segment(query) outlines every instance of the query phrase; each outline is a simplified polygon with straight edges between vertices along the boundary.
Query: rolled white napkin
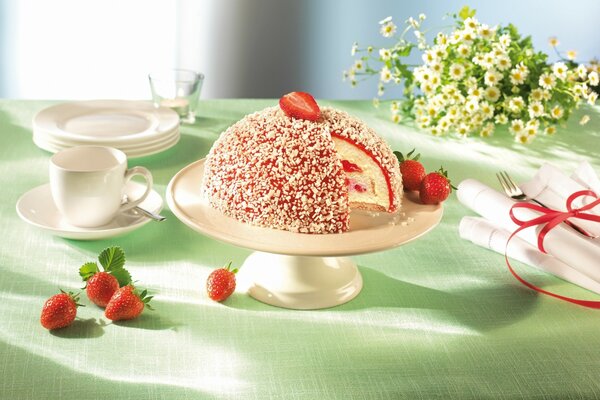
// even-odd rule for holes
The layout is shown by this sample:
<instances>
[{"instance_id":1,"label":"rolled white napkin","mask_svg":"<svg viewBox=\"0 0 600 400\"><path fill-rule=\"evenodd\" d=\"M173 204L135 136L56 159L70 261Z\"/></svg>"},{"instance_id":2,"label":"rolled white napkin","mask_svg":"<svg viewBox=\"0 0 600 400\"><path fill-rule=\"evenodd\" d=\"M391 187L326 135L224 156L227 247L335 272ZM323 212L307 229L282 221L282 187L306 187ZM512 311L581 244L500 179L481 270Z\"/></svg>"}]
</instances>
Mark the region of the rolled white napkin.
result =
<instances>
[{"instance_id":1,"label":"rolled white napkin","mask_svg":"<svg viewBox=\"0 0 600 400\"><path fill-rule=\"evenodd\" d=\"M600 282L600 247L595 244L593 239L588 238L578 233L564 224L560 224L546 234L544 244L546 252L596 281ZM515 201L480 182L472 179L467 179L459 184L457 194L459 201L483 217L510 232L514 232L518 227L510 218L509 212ZM543 226L537 226L520 231L518 236L530 244L537 247L537 236ZM530 220L541 215L533 210L519 209L514 213L520 220Z\"/></svg>"},{"instance_id":2,"label":"rolled white napkin","mask_svg":"<svg viewBox=\"0 0 600 400\"><path fill-rule=\"evenodd\" d=\"M571 178L559 169L549 164L545 164L538 171L532 180L519 185L523 192L529 197L537 200L550 208L557 210L566 211L566 202L569 196L575 192L590 189L596 191L592 186L600 186L598 179L592 167L588 164L582 164L574 174L577 178ZM574 219L570 221L595 236L600 236L600 224L592 221L578 219ZM597 199L590 196L583 196L574 201L573 205L577 208L590 203ZM586 212L600 215L600 206Z\"/></svg>"},{"instance_id":3,"label":"rolled white napkin","mask_svg":"<svg viewBox=\"0 0 600 400\"><path fill-rule=\"evenodd\" d=\"M597 282L554 257L543 253L519 237L514 237L509 244L508 249L506 246L510 233L499 226L483 218L466 216L462 218L459 227L459 233L461 238L468 240L482 247L496 251L497 253L504 254L506 249L507 255L511 258L542 270L593 292L600 294L600 282Z\"/></svg>"},{"instance_id":4,"label":"rolled white napkin","mask_svg":"<svg viewBox=\"0 0 600 400\"><path fill-rule=\"evenodd\" d=\"M571 176L571 178L581 185L595 192L600 197L600 180L596 173L592 167L588 162L582 162L574 172ZM595 211L595 213L600 214L600 210L597 209L599 208L595 208L590 211Z\"/></svg>"}]
</instances>

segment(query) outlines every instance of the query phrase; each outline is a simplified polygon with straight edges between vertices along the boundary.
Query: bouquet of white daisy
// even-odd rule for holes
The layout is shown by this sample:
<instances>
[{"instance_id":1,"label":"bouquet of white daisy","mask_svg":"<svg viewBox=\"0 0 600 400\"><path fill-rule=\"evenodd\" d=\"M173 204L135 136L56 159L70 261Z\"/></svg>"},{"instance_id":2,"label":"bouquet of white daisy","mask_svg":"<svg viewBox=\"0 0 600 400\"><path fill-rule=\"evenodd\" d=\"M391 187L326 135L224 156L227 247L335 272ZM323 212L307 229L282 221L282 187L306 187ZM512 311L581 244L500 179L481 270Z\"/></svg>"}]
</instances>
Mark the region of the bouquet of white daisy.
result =
<instances>
[{"instance_id":1,"label":"bouquet of white daisy","mask_svg":"<svg viewBox=\"0 0 600 400\"><path fill-rule=\"evenodd\" d=\"M404 84L404 100L390 103L393 122L399 122L406 117L414 119L419 127L437 135L454 132L461 136L476 134L486 137L492 135L496 126L508 124L509 130L518 142L529 143L541 132L550 135L556 133L556 126L566 121L577 106L584 101L594 105L598 95L590 87L598 85L599 76L596 63L591 69L563 58L550 65L546 53L534 51L530 37L522 37L514 25L492 27L477 21L474 10L465 7L453 16L455 23L450 33L438 32L431 45L427 42L422 25L427 17L423 13L416 19L410 17L400 34L390 16L379 23L382 36L396 41L391 47L377 49L371 46L362 49L355 43L352 48L352 55L360 55L348 71L344 71L344 76L354 87L359 79L379 75L378 96L373 102L377 106L387 84ZM405 60L415 48L422 52L423 65L410 65ZM417 40L409 41L406 37L411 30ZM579 123L585 124L590 120L586 114ZM555 39L550 39L554 48L557 43Z\"/></svg>"}]
</instances>

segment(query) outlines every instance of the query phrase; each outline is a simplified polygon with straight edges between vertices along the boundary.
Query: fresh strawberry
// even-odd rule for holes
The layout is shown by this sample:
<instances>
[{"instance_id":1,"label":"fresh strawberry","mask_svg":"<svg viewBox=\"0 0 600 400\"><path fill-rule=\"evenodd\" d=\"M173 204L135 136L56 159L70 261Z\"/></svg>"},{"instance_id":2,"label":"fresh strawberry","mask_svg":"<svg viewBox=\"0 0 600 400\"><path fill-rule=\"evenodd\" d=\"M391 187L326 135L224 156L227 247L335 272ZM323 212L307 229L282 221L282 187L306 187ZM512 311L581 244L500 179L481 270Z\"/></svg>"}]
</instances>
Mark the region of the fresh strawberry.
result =
<instances>
[{"instance_id":1,"label":"fresh strawberry","mask_svg":"<svg viewBox=\"0 0 600 400\"><path fill-rule=\"evenodd\" d=\"M303 92L291 92L280 98L279 103L281 109L283 110L285 114L291 117L313 121L316 121L320 119L321 113L320 109L314 98L309 93Z\"/></svg>"},{"instance_id":2,"label":"fresh strawberry","mask_svg":"<svg viewBox=\"0 0 600 400\"><path fill-rule=\"evenodd\" d=\"M419 190L422 181L426 174L425 169L422 164L418 160L421 154L411 157L415 150L415 148L405 156L401 153L396 151L394 152L400 164L400 172L401 172L404 190L410 191Z\"/></svg>"},{"instance_id":3,"label":"fresh strawberry","mask_svg":"<svg viewBox=\"0 0 600 400\"><path fill-rule=\"evenodd\" d=\"M105 311L105 316L109 319L114 321L134 319L138 317L146 307L152 310L152 308L148 303L152 298L152 296L147 296L147 290L143 290L140 294L133 285L127 285L118 289L114 294L107 305Z\"/></svg>"},{"instance_id":4,"label":"fresh strawberry","mask_svg":"<svg viewBox=\"0 0 600 400\"><path fill-rule=\"evenodd\" d=\"M51 330L66 327L72 323L76 316L78 304L77 303L79 294L75 295L71 292L67 293L61 290L61 293L53 296L44 303L40 319L41 325L45 328Z\"/></svg>"},{"instance_id":5,"label":"fresh strawberry","mask_svg":"<svg viewBox=\"0 0 600 400\"><path fill-rule=\"evenodd\" d=\"M234 292L236 285L236 280L235 275L238 271L238 269L231 270L231 261L226 267L215 270L210 274L207 280L207 291L209 298L215 301L223 301L229 297Z\"/></svg>"},{"instance_id":6,"label":"fresh strawberry","mask_svg":"<svg viewBox=\"0 0 600 400\"><path fill-rule=\"evenodd\" d=\"M101 307L106 307L112 296L119 287L126 285L131 282L131 277L127 270L123 268L125 261L125 256L123 250L119 247L111 247L102 251L98 257L99 261L102 266L104 271L100 270L96 262L89 262L80 267L79 273L86 285L85 289L88 297L93 303Z\"/></svg>"},{"instance_id":7,"label":"fresh strawberry","mask_svg":"<svg viewBox=\"0 0 600 400\"><path fill-rule=\"evenodd\" d=\"M87 296L92 302L101 307L106 307L106 306L114 294L120 287L118 280L114 276L107 272L98 272L91 277L87 282L86 289Z\"/></svg>"},{"instance_id":8,"label":"fresh strawberry","mask_svg":"<svg viewBox=\"0 0 600 400\"><path fill-rule=\"evenodd\" d=\"M447 176L447 172L442 167L438 171L427 174L421 183L420 190L420 199L423 204L437 204L447 199L452 190L457 188L452 186L450 181Z\"/></svg>"}]
</instances>

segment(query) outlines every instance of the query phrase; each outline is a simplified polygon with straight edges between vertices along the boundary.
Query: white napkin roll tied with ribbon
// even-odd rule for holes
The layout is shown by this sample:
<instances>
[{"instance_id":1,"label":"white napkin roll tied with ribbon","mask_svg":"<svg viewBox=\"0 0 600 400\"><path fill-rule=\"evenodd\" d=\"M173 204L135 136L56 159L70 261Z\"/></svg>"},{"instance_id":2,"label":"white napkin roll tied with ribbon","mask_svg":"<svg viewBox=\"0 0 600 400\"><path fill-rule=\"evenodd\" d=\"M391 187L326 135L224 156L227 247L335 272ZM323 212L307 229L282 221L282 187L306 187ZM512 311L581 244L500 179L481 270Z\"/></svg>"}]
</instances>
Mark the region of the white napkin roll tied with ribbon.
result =
<instances>
[{"instance_id":1,"label":"white napkin roll tied with ribbon","mask_svg":"<svg viewBox=\"0 0 600 400\"><path fill-rule=\"evenodd\" d=\"M576 192L584 190L592 190L600 196L597 188L595 189L591 186L600 186L600 183L594 171L589 164L583 163L574 174L577 179L572 178L568 176L559 169L549 164L543 165L538 171L532 180L519 185L521 189L528 197L533 198L542 203L546 206L555 210L566 211L566 202L569 196ZM594 236L600 236L600 224L596 222L579 219L575 219L570 222L572 222ZM591 203L597 199L590 196L582 196L573 203L574 207L578 208ZM588 213L600 215L600 207L595 207L597 208L587 211ZM589 181L591 185L587 184Z\"/></svg>"},{"instance_id":2,"label":"white napkin roll tied with ribbon","mask_svg":"<svg viewBox=\"0 0 600 400\"><path fill-rule=\"evenodd\" d=\"M595 243L595 239L591 239L580 234L564 224L559 224L545 235L544 245L546 252L583 274L600 283L600 247ZM511 207L515 204L514 200L474 179L467 179L459 184L457 194L460 202L483 217L511 233L520 227L512 221L509 214ZM537 247L538 235L543 226L539 225L519 232L517 236L532 245ZM517 209L514 214L521 220L531 220L542 214L528 209ZM579 222L576 218L574 221Z\"/></svg>"},{"instance_id":3,"label":"white napkin roll tied with ribbon","mask_svg":"<svg viewBox=\"0 0 600 400\"><path fill-rule=\"evenodd\" d=\"M501 254L505 253L511 258L554 275L562 279L594 292L600 294L600 283L585 275L554 257L543 253L538 249L517 236L512 239L507 249L506 244L511 233L503 229L499 226L483 218L466 216L461 219L459 226L459 234L461 238L468 240L480 246L494 251Z\"/></svg>"}]
</instances>

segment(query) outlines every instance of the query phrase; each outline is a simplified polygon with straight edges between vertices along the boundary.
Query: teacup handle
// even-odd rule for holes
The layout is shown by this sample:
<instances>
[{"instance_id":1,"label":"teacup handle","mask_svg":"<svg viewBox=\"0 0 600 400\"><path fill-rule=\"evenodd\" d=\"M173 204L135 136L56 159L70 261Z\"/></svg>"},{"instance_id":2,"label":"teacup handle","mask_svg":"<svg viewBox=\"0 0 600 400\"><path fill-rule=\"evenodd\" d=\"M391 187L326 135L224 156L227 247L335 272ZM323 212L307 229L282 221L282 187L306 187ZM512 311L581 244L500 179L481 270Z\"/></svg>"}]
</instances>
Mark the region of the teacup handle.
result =
<instances>
[{"instance_id":1,"label":"teacup handle","mask_svg":"<svg viewBox=\"0 0 600 400\"><path fill-rule=\"evenodd\" d=\"M146 199L152 189L153 183L153 179L151 174L149 170L143 167L137 166L127 170L124 177L124 184L127 184L132 177L136 175L140 175L144 177L146 181L146 189L144 193L139 198L134 200L130 198L125 204L121 205L119 211L122 212L133 208L139 204Z\"/></svg>"}]
</instances>

